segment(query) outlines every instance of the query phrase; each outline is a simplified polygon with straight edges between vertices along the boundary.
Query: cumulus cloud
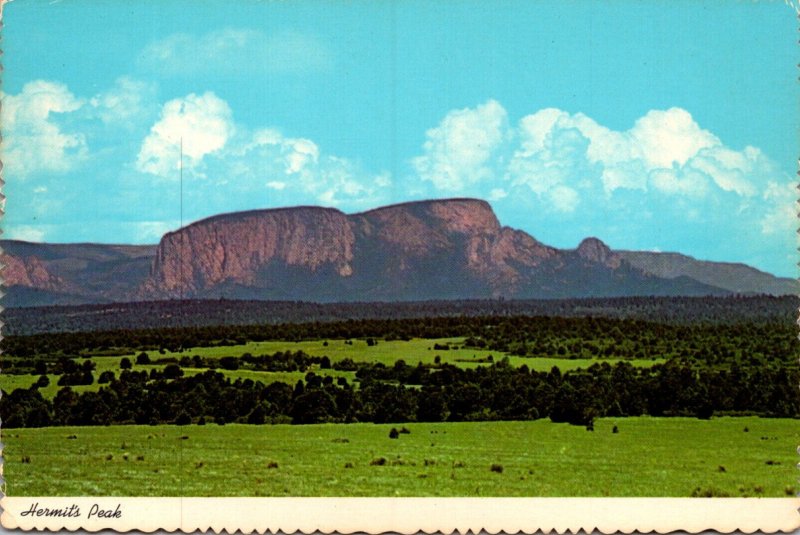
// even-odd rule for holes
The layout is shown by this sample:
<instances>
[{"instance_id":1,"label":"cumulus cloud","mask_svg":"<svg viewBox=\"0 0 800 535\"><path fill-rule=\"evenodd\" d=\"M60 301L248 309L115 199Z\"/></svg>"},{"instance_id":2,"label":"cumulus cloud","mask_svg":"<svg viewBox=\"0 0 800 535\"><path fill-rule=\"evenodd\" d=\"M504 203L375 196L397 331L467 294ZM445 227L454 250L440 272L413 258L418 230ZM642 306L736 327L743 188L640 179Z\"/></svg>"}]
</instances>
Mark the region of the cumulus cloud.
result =
<instances>
[{"instance_id":1,"label":"cumulus cloud","mask_svg":"<svg viewBox=\"0 0 800 535\"><path fill-rule=\"evenodd\" d=\"M511 122L499 102L491 101L476 107L451 111L427 135L420 155L409 161L420 177L407 189L426 188L422 196L467 195L491 200L506 223L528 229L546 242L568 247L590 234L599 234L613 244L631 248L667 247L703 258L751 262L758 266L774 265L774 252L794 248L794 231L797 227L794 180L757 147L729 147L719 136L700 125L686 109L649 110L625 129L609 128L586 115L553 108L542 109Z\"/></svg>"},{"instance_id":2,"label":"cumulus cloud","mask_svg":"<svg viewBox=\"0 0 800 535\"><path fill-rule=\"evenodd\" d=\"M104 123L125 126L138 121L146 117L151 109L156 96L156 88L155 84L134 79L128 76L124 76L117 79L112 88L91 98L89 102L99 117Z\"/></svg>"},{"instance_id":3,"label":"cumulus cloud","mask_svg":"<svg viewBox=\"0 0 800 535\"><path fill-rule=\"evenodd\" d=\"M235 175L241 187L263 192L263 186L288 199L309 199L302 201L341 207L369 206L387 198L387 190L392 182L388 173L370 174L349 159L330 154L325 154L315 142L306 138L288 136L274 128L261 128L249 133L244 127L237 127L237 139L225 150L216 155L216 167L220 169L220 174Z\"/></svg>"},{"instance_id":4,"label":"cumulus cloud","mask_svg":"<svg viewBox=\"0 0 800 535\"><path fill-rule=\"evenodd\" d=\"M313 35L298 32L286 31L268 34L256 30L237 28L227 28L200 35L178 33L150 43L138 57L137 64L142 69L156 72L163 76L189 75L201 75L210 71L227 76L270 73L283 74L300 74L328 70L333 62L333 57L327 46Z\"/></svg>"},{"instance_id":5,"label":"cumulus cloud","mask_svg":"<svg viewBox=\"0 0 800 535\"><path fill-rule=\"evenodd\" d=\"M171 100L163 106L160 119L153 125L148 136L144 139L136 161L136 167L139 171L160 176L171 176L180 165L180 146L182 142L184 161L184 168L191 170L199 166L205 156L216 152L225 147L234 130L231 110L227 103L212 92L207 92L202 95L190 94L185 97Z\"/></svg>"},{"instance_id":6,"label":"cumulus cloud","mask_svg":"<svg viewBox=\"0 0 800 535\"><path fill-rule=\"evenodd\" d=\"M66 173L78 165L87 157L88 149L84 134L66 132L59 123L59 116L79 110L85 103L73 95L64 84L43 80L37 80L25 84L18 95L3 94L3 142L2 155L7 177L13 177L22 179L39 172Z\"/></svg>"},{"instance_id":7,"label":"cumulus cloud","mask_svg":"<svg viewBox=\"0 0 800 535\"><path fill-rule=\"evenodd\" d=\"M506 129L507 115L505 110L497 101L492 100L473 109L466 108L449 112L438 126L427 131L423 155L414 159L412 163L420 177L424 180L432 182L437 189L449 191L458 191L470 184L492 178L493 171L490 165L490 160L496 148L501 144Z\"/></svg>"},{"instance_id":8,"label":"cumulus cloud","mask_svg":"<svg viewBox=\"0 0 800 535\"><path fill-rule=\"evenodd\" d=\"M157 188L161 177L177 177L180 138L183 137L184 171L190 171L189 177L201 177L205 180L195 181L185 191L186 206L202 207L203 215L239 209L247 209L279 204L322 204L347 209L368 207L390 200L388 194L392 184L391 176L385 172L375 174L365 171L357 162L325 152L312 139L287 135L273 127L252 128L236 122L228 104L211 92L200 95L192 94L164 103L161 115L142 142L134 167L137 171L159 178L150 183Z\"/></svg>"},{"instance_id":9,"label":"cumulus cloud","mask_svg":"<svg viewBox=\"0 0 800 535\"><path fill-rule=\"evenodd\" d=\"M599 185L606 197L623 190L636 190L680 197L699 198L729 193L744 200L759 194L759 182L779 174L775 166L760 150L749 146L739 151L726 146L716 135L700 127L688 111L678 108L649 111L625 131L613 130L580 113L573 114L554 108L543 109L522 118L516 126L509 126L506 112L500 104L493 100L477 107L450 111L438 126L428 131L421 155L411 161L423 181L428 181L439 191L471 193L499 199L497 192L525 188L544 202L550 210L573 212L584 195Z\"/></svg>"},{"instance_id":10,"label":"cumulus cloud","mask_svg":"<svg viewBox=\"0 0 800 535\"><path fill-rule=\"evenodd\" d=\"M46 232L42 228L38 227L23 225L15 225L8 229L2 236L6 239L11 239L32 242L41 242L45 241Z\"/></svg>"},{"instance_id":11,"label":"cumulus cloud","mask_svg":"<svg viewBox=\"0 0 800 535\"><path fill-rule=\"evenodd\" d=\"M770 181L762 194L763 200L767 203L768 207L760 222L762 234L767 235L780 235L789 236L795 234L799 225L796 201L797 197L796 184L791 182L781 183Z\"/></svg>"},{"instance_id":12,"label":"cumulus cloud","mask_svg":"<svg viewBox=\"0 0 800 535\"><path fill-rule=\"evenodd\" d=\"M137 243L155 243L159 241L164 234L179 227L180 221L140 221L133 223L135 228L134 232Z\"/></svg>"}]
</instances>

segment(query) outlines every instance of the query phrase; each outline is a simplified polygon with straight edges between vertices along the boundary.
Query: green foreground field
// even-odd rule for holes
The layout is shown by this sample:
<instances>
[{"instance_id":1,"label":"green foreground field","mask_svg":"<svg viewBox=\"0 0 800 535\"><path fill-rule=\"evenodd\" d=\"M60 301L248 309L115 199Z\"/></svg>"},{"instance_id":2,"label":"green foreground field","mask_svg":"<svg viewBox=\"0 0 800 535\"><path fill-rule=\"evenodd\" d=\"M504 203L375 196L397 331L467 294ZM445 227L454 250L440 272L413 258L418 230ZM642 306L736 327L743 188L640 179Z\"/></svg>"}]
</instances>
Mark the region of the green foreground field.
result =
<instances>
[{"instance_id":1,"label":"green foreground field","mask_svg":"<svg viewBox=\"0 0 800 535\"><path fill-rule=\"evenodd\" d=\"M68 495L95 496L685 496L699 495L785 497L796 493L795 447L800 440L798 421L788 419L730 418L698 419L637 417L599 419L592 433L581 427L541 420L523 422L405 423L410 433L389 439L390 428L404 425L347 424L250 426L246 425L70 427L8 430L3 435L8 496Z\"/></svg>"},{"instance_id":2,"label":"green foreground field","mask_svg":"<svg viewBox=\"0 0 800 535\"><path fill-rule=\"evenodd\" d=\"M239 357L247 353L254 355L271 354L287 351L302 351L311 356L328 356L333 363L349 358L356 362L379 363L390 366L401 359L412 365L419 363L428 365L433 364L438 356L441 362L464 368L490 365L487 359L491 356L494 361L507 357L511 366L527 365L530 369L538 371L550 371L554 366L564 372L587 367L598 362L607 362L612 365L622 360L618 358L588 359L553 358L526 358L508 355L502 352L469 348L462 348L465 338L450 338L383 341L371 346L364 340L354 338L349 345L343 340L321 340L294 342L284 341L249 342L244 344L227 346L188 348L181 352L149 352L151 359L176 358L198 355L204 358ZM243 370L218 370L231 380L248 379L265 383L282 382L292 385L305 377L306 372L274 372ZM97 383L98 376L105 370L120 374L120 362L123 357L135 362L135 352L126 355L89 357L97 365L94 373L95 383L71 387L75 392L96 391L102 386ZM0 387L7 393L19 388L28 388L38 380L39 374L2 374L0 378ZM52 399L62 387L57 385L60 376L49 374L49 386L38 389L44 397ZM351 382L356 373L316 367L312 370L319 375L347 378ZM665 359L624 359L634 366L652 366L658 363L663 363ZM147 365L134 365L133 370L163 369L165 365L151 364ZM187 367L183 370L186 376L201 373L206 370ZM437 345L457 345L460 349L440 350L433 349ZM86 358L77 358L76 362L82 364Z\"/></svg>"}]
</instances>

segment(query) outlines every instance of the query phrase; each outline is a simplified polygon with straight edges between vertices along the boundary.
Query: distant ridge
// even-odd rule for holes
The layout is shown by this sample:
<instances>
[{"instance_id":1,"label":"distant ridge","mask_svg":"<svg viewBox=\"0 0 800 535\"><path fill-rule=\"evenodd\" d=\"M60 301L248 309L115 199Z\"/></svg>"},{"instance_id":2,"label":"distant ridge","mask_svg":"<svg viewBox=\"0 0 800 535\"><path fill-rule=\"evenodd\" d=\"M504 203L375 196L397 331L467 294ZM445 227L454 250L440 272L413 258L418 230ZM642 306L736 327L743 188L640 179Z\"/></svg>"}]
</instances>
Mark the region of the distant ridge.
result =
<instances>
[{"instance_id":1,"label":"distant ridge","mask_svg":"<svg viewBox=\"0 0 800 535\"><path fill-rule=\"evenodd\" d=\"M715 262L698 260L690 256L671 252L654 252L618 251L619 255L632 265L656 276L671 279L683 276L737 293L752 294L787 295L800 295L800 283L795 279L778 277L741 263Z\"/></svg>"},{"instance_id":2,"label":"distant ridge","mask_svg":"<svg viewBox=\"0 0 800 535\"><path fill-rule=\"evenodd\" d=\"M6 295L2 301L5 308L44 305L123 302L183 297L330 302L377 301L402 301L503 298L530 299L635 296L695 296L737 293L781 295L798 293L800 285L790 279L782 279L741 264L700 261L677 253L614 251L596 237L584 239L576 249L562 250L543 244L525 232L502 226L487 201L462 198L410 202L385 206L350 215L333 208L307 206L218 214L164 235L158 245L40 244L10 240L1 241Z\"/></svg>"}]
</instances>

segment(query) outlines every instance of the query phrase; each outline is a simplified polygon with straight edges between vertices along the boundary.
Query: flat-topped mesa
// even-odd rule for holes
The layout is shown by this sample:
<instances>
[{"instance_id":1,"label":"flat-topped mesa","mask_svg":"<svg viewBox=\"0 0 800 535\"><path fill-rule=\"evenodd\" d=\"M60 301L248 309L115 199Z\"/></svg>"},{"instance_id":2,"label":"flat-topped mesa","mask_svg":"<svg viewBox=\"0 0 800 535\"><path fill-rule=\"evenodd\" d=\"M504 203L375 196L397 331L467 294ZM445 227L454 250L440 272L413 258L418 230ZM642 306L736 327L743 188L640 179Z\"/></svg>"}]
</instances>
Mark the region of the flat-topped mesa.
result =
<instances>
[{"instance_id":1,"label":"flat-topped mesa","mask_svg":"<svg viewBox=\"0 0 800 535\"><path fill-rule=\"evenodd\" d=\"M385 224L390 223L401 223L405 220L415 219L427 225L451 232L470 233L497 233L500 229L500 224L489 203L480 199L462 198L451 199L418 201L396 204L378 208L357 215L372 221Z\"/></svg>"},{"instance_id":2,"label":"flat-topped mesa","mask_svg":"<svg viewBox=\"0 0 800 535\"><path fill-rule=\"evenodd\" d=\"M181 292L191 294L224 282L248 286L253 285L265 267L274 264L306 269L311 273L329 264L341 277L351 275L354 237L347 215L335 209L316 207L298 207L286 209L264 210L227 214L206 219L165 235L159 244L153 266L151 279L155 289L173 295Z\"/></svg>"},{"instance_id":3,"label":"flat-topped mesa","mask_svg":"<svg viewBox=\"0 0 800 535\"><path fill-rule=\"evenodd\" d=\"M376 240L401 254L408 254L414 256L427 256L435 252L456 247L455 240L483 237L494 237L500 232L500 224L489 204L484 201L475 199L447 199L440 200L408 202L379 208L352 216L363 236L371 240Z\"/></svg>"},{"instance_id":4,"label":"flat-topped mesa","mask_svg":"<svg viewBox=\"0 0 800 535\"><path fill-rule=\"evenodd\" d=\"M599 239L594 237L588 237L581 241L575 252L582 259L601 264L611 268L617 268L621 265L622 259L619 255L615 253L603 242Z\"/></svg>"}]
</instances>

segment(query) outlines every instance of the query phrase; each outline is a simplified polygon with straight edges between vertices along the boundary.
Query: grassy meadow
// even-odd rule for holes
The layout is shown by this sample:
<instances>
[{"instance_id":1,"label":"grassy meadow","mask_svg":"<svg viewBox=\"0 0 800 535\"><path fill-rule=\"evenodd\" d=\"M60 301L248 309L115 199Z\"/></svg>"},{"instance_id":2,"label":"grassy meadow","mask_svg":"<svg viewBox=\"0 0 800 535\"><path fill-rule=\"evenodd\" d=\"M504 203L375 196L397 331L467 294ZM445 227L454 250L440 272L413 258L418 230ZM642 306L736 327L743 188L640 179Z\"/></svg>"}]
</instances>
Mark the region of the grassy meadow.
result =
<instances>
[{"instance_id":1,"label":"grassy meadow","mask_svg":"<svg viewBox=\"0 0 800 535\"><path fill-rule=\"evenodd\" d=\"M176 358L198 355L205 358L240 357L247 353L252 355L271 354L286 351L302 351L311 356L328 356L333 363L349 358L356 362L381 363L390 367L400 358L410 365L423 364L434 364L438 356L441 363L448 363L463 368L471 368L491 364L490 359L496 361L507 356L510 365L515 367L525 365L531 370L548 371L555 367L564 372L588 367L597 362L607 362L611 364L624 360L635 366L651 366L665 359L622 359L616 358L588 359L540 357L534 358L512 356L502 352L463 347L464 338L453 338L400 340L388 341L380 340L374 345L368 345L366 340L354 339L347 343L343 340L281 341L250 342L238 345L188 348L181 352L148 352L151 359ZM93 373L95 381L92 385L80 385L71 387L75 392L96 391L102 386L96 380L105 371L113 371L118 377L120 370L120 362L124 357L135 363L136 352L124 355L92 355L74 359L79 365L89 358L96 366ZM305 377L306 372L275 372L244 370L226 370L216 369L233 380L240 378L266 383L283 382L292 385ZM7 392L20 388L29 388L40 376L33 374L2 374L0 378L0 387ZM43 396L52 399L62 387L57 385L60 376L49 374L49 386L39 389ZM351 381L356 377L354 372L316 368L312 370L321 376L344 377ZM133 370L164 369L164 364L134 365ZM205 369L182 367L186 376L202 373ZM434 349L435 345L450 346L449 350Z\"/></svg>"},{"instance_id":2,"label":"grassy meadow","mask_svg":"<svg viewBox=\"0 0 800 535\"><path fill-rule=\"evenodd\" d=\"M61 495L172 496L424 496L740 496L783 497L795 494L797 477L795 447L800 441L800 431L795 420L723 417L710 419L637 417L598 419L593 433L583 427L553 423L544 418L536 421L384 424L262 425L58 427L37 429L12 429L4 432L6 492L11 496ZM391 440L389 430L405 427L411 432Z\"/></svg>"}]
</instances>

